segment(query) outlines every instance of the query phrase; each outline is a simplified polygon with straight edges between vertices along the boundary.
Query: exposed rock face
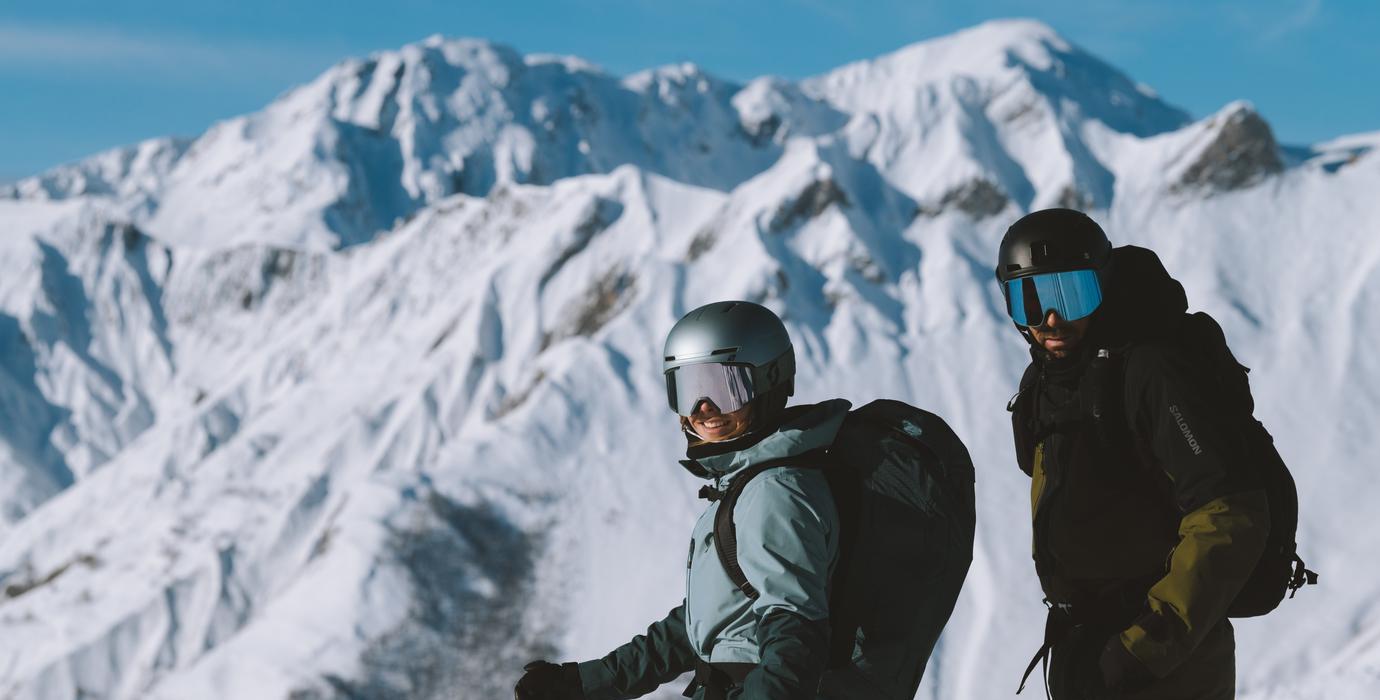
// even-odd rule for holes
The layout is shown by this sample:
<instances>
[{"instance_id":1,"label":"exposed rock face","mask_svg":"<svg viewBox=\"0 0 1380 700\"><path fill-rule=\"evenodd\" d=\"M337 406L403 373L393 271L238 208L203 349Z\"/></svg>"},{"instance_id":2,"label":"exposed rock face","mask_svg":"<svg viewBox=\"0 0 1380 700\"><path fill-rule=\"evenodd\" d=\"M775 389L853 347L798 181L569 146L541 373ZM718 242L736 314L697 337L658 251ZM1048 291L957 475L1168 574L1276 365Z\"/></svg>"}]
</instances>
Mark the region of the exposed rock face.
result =
<instances>
[{"instance_id":1,"label":"exposed rock face","mask_svg":"<svg viewBox=\"0 0 1380 700\"><path fill-rule=\"evenodd\" d=\"M1227 116L1214 141L1201 152L1195 162L1185 170L1178 182L1171 186L1171 192L1199 186L1224 191L1239 189L1253 185L1271 175L1281 172L1284 167L1279 155L1279 147L1267 122L1251 109L1240 109Z\"/></svg>"},{"instance_id":2,"label":"exposed rock face","mask_svg":"<svg viewBox=\"0 0 1380 700\"><path fill-rule=\"evenodd\" d=\"M703 254L709 251L718 240L718 230L712 226L708 226L698 232L692 240L686 252L686 262L693 262L700 258Z\"/></svg>"},{"instance_id":3,"label":"exposed rock face","mask_svg":"<svg viewBox=\"0 0 1380 700\"><path fill-rule=\"evenodd\" d=\"M582 298L575 303L567 306L561 322L556 328L544 334L541 346L542 350L563 339L576 336L592 336L628 304L630 294L636 286L636 277L624 268L616 266L611 268L588 288Z\"/></svg>"},{"instance_id":4,"label":"exposed rock face","mask_svg":"<svg viewBox=\"0 0 1380 700\"><path fill-rule=\"evenodd\" d=\"M1082 211L1086 211L1094 206L1094 201L1091 196L1081 191L1071 184L1062 191L1058 200L1056 202L1054 206Z\"/></svg>"},{"instance_id":5,"label":"exposed rock face","mask_svg":"<svg viewBox=\"0 0 1380 700\"><path fill-rule=\"evenodd\" d=\"M779 115L771 114L759 121L743 124L742 129L747 139L756 147L762 147L768 145L782 125L782 121Z\"/></svg>"},{"instance_id":6,"label":"exposed rock face","mask_svg":"<svg viewBox=\"0 0 1380 700\"><path fill-rule=\"evenodd\" d=\"M574 229L571 240L543 274L538 285L544 287L564 266L569 260L583 251L594 238L620 218L623 212L622 203L602 198L596 198L588 207L586 213Z\"/></svg>"},{"instance_id":7,"label":"exposed rock face","mask_svg":"<svg viewBox=\"0 0 1380 700\"><path fill-rule=\"evenodd\" d=\"M998 214L1006 208L1009 200L1005 193L995 184L988 180L977 178L946 192L936 205L920 207L918 213L933 217L950 208L955 207L975 219L981 219Z\"/></svg>"},{"instance_id":8,"label":"exposed rock face","mask_svg":"<svg viewBox=\"0 0 1380 700\"><path fill-rule=\"evenodd\" d=\"M834 204L844 207L851 205L845 192L831 179L821 179L813 182L792 200L785 202L774 215L769 225L770 230L774 232L783 231L803 220L817 217Z\"/></svg>"}]
</instances>

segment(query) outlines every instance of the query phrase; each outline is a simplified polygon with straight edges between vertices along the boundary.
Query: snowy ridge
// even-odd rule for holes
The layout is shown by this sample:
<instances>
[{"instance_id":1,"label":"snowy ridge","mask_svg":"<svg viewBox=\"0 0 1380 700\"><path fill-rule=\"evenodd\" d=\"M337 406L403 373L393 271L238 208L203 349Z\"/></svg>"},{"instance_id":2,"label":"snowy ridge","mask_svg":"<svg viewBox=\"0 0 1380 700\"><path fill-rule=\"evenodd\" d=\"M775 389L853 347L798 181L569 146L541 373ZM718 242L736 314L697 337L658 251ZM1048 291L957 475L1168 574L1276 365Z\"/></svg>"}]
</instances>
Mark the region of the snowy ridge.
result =
<instances>
[{"instance_id":1,"label":"snowy ridge","mask_svg":"<svg viewBox=\"0 0 1380 700\"><path fill-rule=\"evenodd\" d=\"M138 223L160 238L191 247L260 243L295 249L328 250L362 243L452 193L483 195L498 182L545 184L577 174L608 172L625 162L687 182L726 190L769 165L780 150L769 141L758 144L743 129L731 100L738 87L709 76L692 65L668 67L619 80L577 60L526 60L508 47L477 40L446 40L436 36L401 49L341 63L311 83L288 93L261 112L220 123L189 145L165 175L155 212L134 209L140 202L118 194ZM109 189L83 187L85 173L110 169L88 162L11 186L9 197L60 197Z\"/></svg>"},{"instance_id":2,"label":"snowy ridge","mask_svg":"<svg viewBox=\"0 0 1380 700\"><path fill-rule=\"evenodd\" d=\"M73 164L56 168L46 173L0 188L0 199L36 199L59 200L81 196L109 197L119 200L132 210L138 211L147 206L163 187L165 178L185 152L190 142L184 139L161 138L149 140L133 146L113 149Z\"/></svg>"},{"instance_id":3,"label":"snowy ridge","mask_svg":"<svg viewBox=\"0 0 1380 700\"><path fill-rule=\"evenodd\" d=\"M973 572L918 697L1007 698L1039 640L1043 609L1028 555L1028 482L1014 467L1005 406L1025 359L991 278L991 259L1004 228L1023 211L1061 202L1088 205L1116 242L1153 246L1188 290L1191 306L1214 314L1251 374L1258 408L1300 481L1302 551L1324 582L1265 618L1238 623L1243 698L1370 698L1377 690L1375 536L1365 505L1380 495L1367 467L1378 447L1369 422L1380 407L1378 239L1380 166L1372 133L1300 149L1280 148L1255 110L1236 102L1198 123L1036 22L998 21L797 84L767 77L736 87L684 64L617 78L573 57L525 56L482 41L437 39L343 63L256 114L224 122L189 144L153 141L20 182L0 194L0 483L0 514L0 696L19 698L502 698L529 658L591 659L641 631L683 596L683 542L698 508L695 480L675 466L682 447L658 372L663 334L689 308L724 297L760 300L783 315L797 344L799 400L901 398L941 414L968 443L978 469L979 529Z\"/></svg>"},{"instance_id":4,"label":"snowy ridge","mask_svg":"<svg viewBox=\"0 0 1380 700\"><path fill-rule=\"evenodd\" d=\"M803 83L804 90L855 116L845 133L855 156L872 162L902 189L923 202L972 201L968 209L979 215L1001 212L1004 199L1027 211L1057 205L1105 208L1111 201L1115 176L1104 163L1112 154L1096 147L1113 134L1146 137L1176 129L1188 123L1187 115L1142 89L1116 70L1067 42L1041 23L1023 20L991 21L957 34L908 47L877 59L850 65Z\"/></svg>"}]
</instances>

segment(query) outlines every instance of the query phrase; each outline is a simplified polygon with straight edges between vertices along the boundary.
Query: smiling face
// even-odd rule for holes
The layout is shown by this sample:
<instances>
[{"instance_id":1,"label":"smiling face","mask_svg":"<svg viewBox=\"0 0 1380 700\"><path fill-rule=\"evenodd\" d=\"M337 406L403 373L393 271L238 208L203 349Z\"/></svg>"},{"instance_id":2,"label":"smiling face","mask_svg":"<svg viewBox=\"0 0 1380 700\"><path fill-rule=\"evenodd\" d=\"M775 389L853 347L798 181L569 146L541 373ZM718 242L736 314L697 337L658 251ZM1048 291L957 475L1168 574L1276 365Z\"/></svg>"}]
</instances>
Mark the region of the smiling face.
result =
<instances>
[{"instance_id":1,"label":"smiling face","mask_svg":"<svg viewBox=\"0 0 1380 700\"><path fill-rule=\"evenodd\" d=\"M693 432L706 442L719 442L735 438L746 432L751 421L752 408L751 404L731 413L724 414L708 400L700 402L692 415L688 417Z\"/></svg>"},{"instance_id":2,"label":"smiling face","mask_svg":"<svg viewBox=\"0 0 1380 700\"><path fill-rule=\"evenodd\" d=\"M1045 318L1043 326L1027 326L1036 343L1055 358L1066 358L1074 352L1083 339L1091 320L1090 316L1073 321L1064 320L1055 311L1050 311Z\"/></svg>"}]
</instances>

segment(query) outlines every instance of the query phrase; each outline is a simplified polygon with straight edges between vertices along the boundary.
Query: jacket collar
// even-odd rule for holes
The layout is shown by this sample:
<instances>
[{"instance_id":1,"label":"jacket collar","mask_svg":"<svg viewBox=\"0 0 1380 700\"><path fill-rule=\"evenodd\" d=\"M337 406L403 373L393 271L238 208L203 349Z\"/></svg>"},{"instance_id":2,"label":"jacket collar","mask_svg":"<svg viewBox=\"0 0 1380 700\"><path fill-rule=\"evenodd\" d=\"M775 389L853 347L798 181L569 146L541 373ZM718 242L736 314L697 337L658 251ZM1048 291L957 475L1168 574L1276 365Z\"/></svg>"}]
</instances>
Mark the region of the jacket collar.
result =
<instances>
[{"instance_id":1,"label":"jacket collar","mask_svg":"<svg viewBox=\"0 0 1380 700\"><path fill-rule=\"evenodd\" d=\"M781 425L773 432L743 445L724 443L696 446L687 449L687 459L681 462L686 469L700 478L717 479L729 476L754 463L801 454L833 443L852 404L845 399L833 399L816 404L797 406L786 409Z\"/></svg>"}]
</instances>

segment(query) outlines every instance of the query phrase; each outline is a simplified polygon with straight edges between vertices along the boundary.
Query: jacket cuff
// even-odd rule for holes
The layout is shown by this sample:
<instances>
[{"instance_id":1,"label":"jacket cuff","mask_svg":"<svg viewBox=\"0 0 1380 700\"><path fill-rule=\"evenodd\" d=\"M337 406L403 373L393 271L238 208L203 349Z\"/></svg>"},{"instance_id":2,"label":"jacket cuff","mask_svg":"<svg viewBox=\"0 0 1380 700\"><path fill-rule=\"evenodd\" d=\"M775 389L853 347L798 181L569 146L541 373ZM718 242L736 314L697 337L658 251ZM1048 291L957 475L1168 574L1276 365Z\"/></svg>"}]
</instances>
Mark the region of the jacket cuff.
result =
<instances>
[{"instance_id":1,"label":"jacket cuff","mask_svg":"<svg viewBox=\"0 0 1380 700\"><path fill-rule=\"evenodd\" d=\"M578 664L571 662L566 662L561 665L561 677L563 686L569 690L568 697L572 700L587 700L583 688L583 683L579 674L578 668Z\"/></svg>"},{"instance_id":2,"label":"jacket cuff","mask_svg":"<svg viewBox=\"0 0 1380 700\"><path fill-rule=\"evenodd\" d=\"M593 660L578 663L566 664L562 671L570 674L573 667L573 674L578 680L577 686L582 690L585 700L615 700L618 696L613 692L614 680L614 675L601 660Z\"/></svg>"},{"instance_id":3,"label":"jacket cuff","mask_svg":"<svg viewBox=\"0 0 1380 700\"><path fill-rule=\"evenodd\" d=\"M1152 611L1143 616L1120 634L1118 640L1152 677L1163 678L1173 672L1188 655L1184 640L1185 634L1180 621L1171 615L1162 615Z\"/></svg>"}]
</instances>

